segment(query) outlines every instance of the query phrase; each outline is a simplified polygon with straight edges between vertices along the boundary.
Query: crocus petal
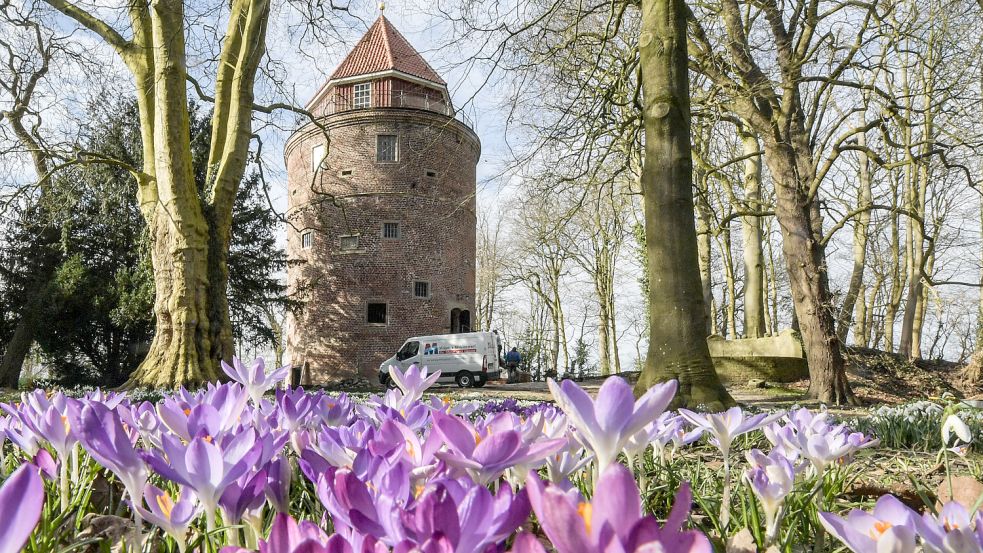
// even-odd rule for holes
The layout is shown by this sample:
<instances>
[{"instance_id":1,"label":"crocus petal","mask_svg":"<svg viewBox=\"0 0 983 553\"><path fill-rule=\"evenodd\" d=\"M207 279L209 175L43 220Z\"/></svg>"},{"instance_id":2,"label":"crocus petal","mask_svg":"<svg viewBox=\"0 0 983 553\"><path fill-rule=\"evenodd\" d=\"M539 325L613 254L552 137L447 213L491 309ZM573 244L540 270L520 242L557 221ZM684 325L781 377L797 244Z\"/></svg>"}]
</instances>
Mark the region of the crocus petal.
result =
<instances>
[{"instance_id":1,"label":"crocus petal","mask_svg":"<svg viewBox=\"0 0 983 553\"><path fill-rule=\"evenodd\" d=\"M25 463L11 475L0 488L0 553L16 553L20 551L39 521L44 501L44 487L36 467Z\"/></svg>"}]
</instances>

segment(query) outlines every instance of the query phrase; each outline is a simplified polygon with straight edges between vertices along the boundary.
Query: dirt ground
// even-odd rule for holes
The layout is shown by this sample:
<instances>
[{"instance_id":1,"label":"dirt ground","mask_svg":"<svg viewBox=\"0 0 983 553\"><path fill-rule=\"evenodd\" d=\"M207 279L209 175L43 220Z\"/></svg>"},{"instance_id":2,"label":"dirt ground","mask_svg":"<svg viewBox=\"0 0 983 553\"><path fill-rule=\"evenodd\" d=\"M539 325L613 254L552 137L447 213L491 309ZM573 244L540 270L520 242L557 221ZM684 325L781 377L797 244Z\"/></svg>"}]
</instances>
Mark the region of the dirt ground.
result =
<instances>
[{"instance_id":1,"label":"dirt ground","mask_svg":"<svg viewBox=\"0 0 983 553\"><path fill-rule=\"evenodd\" d=\"M854 391L865 405L896 404L922 399L937 398L946 392L959 397L974 396L971 391L960 390L954 383L962 366L944 361L924 361L910 362L896 355L876 350L852 349L846 353L849 378ZM731 385L727 388L736 401L743 405L766 409L789 407L793 405L818 406L816 402L804 398L808 380L784 384L764 383L764 387L744 385ZM463 390L453 385L432 387L432 392L460 399L514 398L518 400L549 401L551 397L545 382L508 384L504 382L490 382L481 390ZM600 378L591 378L578 383L593 394L604 381ZM627 373L625 377L633 381L637 374Z\"/></svg>"}]
</instances>

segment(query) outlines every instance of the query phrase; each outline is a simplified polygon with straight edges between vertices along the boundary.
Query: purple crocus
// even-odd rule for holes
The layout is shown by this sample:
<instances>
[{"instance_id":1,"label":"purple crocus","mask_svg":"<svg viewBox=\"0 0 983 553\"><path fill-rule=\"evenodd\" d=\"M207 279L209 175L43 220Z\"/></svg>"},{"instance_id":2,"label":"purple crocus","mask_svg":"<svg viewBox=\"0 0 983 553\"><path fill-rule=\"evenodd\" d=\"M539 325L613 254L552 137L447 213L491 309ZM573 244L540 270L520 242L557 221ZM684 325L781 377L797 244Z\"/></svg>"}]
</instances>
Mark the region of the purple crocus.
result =
<instances>
[{"instance_id":1,"label":"purple crocus","mask_svg":"<svg viewBox=\"0 0 983 553\"><path fill-rule=\"evenodd\" d=\"M238 358L234 358L231 366L223 361L221 364L224 372L234 381L243 385L254 405L258 406L263 395L289 374L290 366L281 367L268 374L265 370L265 362L263 358L258 358L254 360L251 366L247 367Z\"/></svg>"},{"instance_id":2,"label":"purple crocus","mask_svg":"<svg viewBox=\"0 0 983 553\"><path fill-rule=\"evenodd\" d=\"M712 436L711 442L718 447L724 457L728 457L734 439L741 435L761 428L782 417L783 413L768 414L764 413L750 416L746 416L743 410L739 407L733 407L721 413L700 414L686 409L679 409L679 414L696 427L701 428Z\"/></svg>"},{"instance_id":3,"label":"purple crocus","mask_svg":"<svg viewBox=\"0 0 983 553\"><path fill-rule=\"evenodd\" d=\"M328 537L326 533L310 521L304 521L299 524L287 514L280 513L276 515L267 540L260 540L258 549L259 553L353 553L353 547L338 533ZM229 546L223 548L219 553L251 553L248 549L237 547ZM370 552L374 550L371 545L361 550L365 552Z\"/></svg>"},{"instance_id":4,"label":"purple crocus","mask_svg":"<svg viewBox=\"0 0 983 553\"><path fill-rule=\"evenodd\" d=\"M38 523L44 503L44 487L36 466L24 463L0 486L0 553L17 553L21 550Z\"/></svg>"},{"instance_id":5,"label":"purple crocus","mask_svg":"<svg viewBox=\"0 0 983 553\"><path fill-rule=\"evenodd\" d=\"M915 520L916 528L921 538L925 550L932 553L978 553L983 552L983 512L978 511L971 516L965 506L955 501L950 501L943 506L936 517L927 512Z\"/></svg>"},{"instance_id":6,"label":"purple crocus","mask_svg":"<svg viewBox=\"0 0 983 553\"><path fill-rule=\"evenodd\" d=\"M509 486L502 486L495 496L485 487L465 478L460 480L441 480L430 485L420 495L411 507L403 510L400 517L407 539L396 545L395 550L426 550L429 545L440 544L447 552L466 553L492 550L512 534L529 517L530 507L525 490L515 494Z\"/></svg>"},{"instance_id":7,"label":"purple crocus","mask_svg":"<svg viewBox=\"0 0 983 553\"><path fill-rule=\"evenodd\" d=\"M663 551L667 553L710 553L712 548L708 539L698 531L681 529L687 518L692 498L688 485L684 483L677 492L671 512L664 526L660 527L655 517L643 515L639 491L631 471L619 464L612 464L602 473L596 487L597 492L589 503L575 490L565 491L555 486L546 486L535 473L529 474L527 488L532 507L557 553L589 553L607 551ZM538 540L520 535L513 547L513 553L540 553L545 550Z\"/></svg>"},{"instance_id":8,"label":"purple crocus","mask_svg":"<svg viewBox=\"0 0 983 553\"><path fill-rule=\"evenodd\" d=\"M116 412L102 404L89 401L76 415L70 412L70 417L78 416L70 422L77 430L79 440L92 458L119 478L133 503L139 502L149 474L141 453L135 446L138 434L130 429L125 428Z\"/></svg>"},{"instance_id":9,"label":"purple crocus","mask_svg":"<svg viewBox=\"0 0 983 553\"><path fill-rule=\"evenodd\" d=\"M582 435L585 443L593 452L596 459L598 475L613 463L632 436L657 418L669 404L676 392L677 384L674 380L654 386L636 401L631 386L620 377L609 377L598 391L596 399L592 399L586 392L571 380L564 380L560 385L551 379L547 382L554 399L567 416L570 422Z\"/></svg>"},{"instance_id":10,"label":"purple crocus","mask_svg":"<svg viewBox=\"0 0 983 553\"><path fill-rule=\"evenodd\" d=\"M422 398L424 391L434 384L442 372L438 370L428 376L428 371L427 367L420 368L417 364L413 363L405 372L401 372L396 366L390 366L389 372L389 376L404 394L404 404L412 403Z\"/></svg>"},{"instance_id":11,"label":"purple crocus","mask_svg":"<svg viewBox=\"0 0 983 553\"><path fill-rule=\"evenodd\" d=\"M796 470L793 462L784 456L781 451L776 450L767 455L754 448L746 454L753 468L745 473L745 478L752 492L762 505L766 521L766 541L770 546L776 538L781 519L782 508L785 498L793 489L796 474Z\"/></svg>"},{"instance_id":12,"label":"purple crocus","mask_svg":"<svg viewBox=\"0 0 983 553\"><path fill-rule=\"evenodd\" d=\"M915 549L917 514L892 495L883 495L876 503L871 513L856 509L852 510L845 518L826 512L820 513L820 521L827 531L841 541L854 553L876 553L889 552L912 553Z\"/></svg>"},{"instance_id":13,"label":"purple crocus","mask_svg":"<svg viewBox=\"0 0 983 553\"><path fill-rule=\"evenodd\" d=\"M211 436L194 437L187 445L169 435L162 438L162 451L144 455L148 463L163 477L188 487L195 491L204 508L209 531L214 529L214 513L219 504L219 500L226 488L232 484L256 464L262 451L262 443L256 440L255 431L251 430L241 432L221 445Z\"/></svg>"},{"instance_id":14,"label":"purple crocus","mask_svg":"<svg viewBox=\"0 0 983 553\"><path fill-rule=\"evenodd\" d=\"M188 491L184 491L175 501L168 493L148 483L145 489L143 498L149 509L144 507L140 504L134 504L144 519L162 529L175 540L178 545L179 551L184 552L187 546L186 540L188 527L201 512L196 496Z\"/></svg>"},{"instance_id":15,"label":"purple crocus","mask_svg":"<svg viewBox=\"0 0 983 553\"><path fill-rule=\"evenodd\" d=\"M433 429L443 437L448 451L438 451L435 455L449 465L466 470L478 484L486 484L501 476L507 469L534 461L541 461L562 448L566 443L565 439L540 440L532 443L526 443L520 430L501 430L480 432L468 423L456 417L439 412L433 412Z\"/></svg>"}]
</instances>

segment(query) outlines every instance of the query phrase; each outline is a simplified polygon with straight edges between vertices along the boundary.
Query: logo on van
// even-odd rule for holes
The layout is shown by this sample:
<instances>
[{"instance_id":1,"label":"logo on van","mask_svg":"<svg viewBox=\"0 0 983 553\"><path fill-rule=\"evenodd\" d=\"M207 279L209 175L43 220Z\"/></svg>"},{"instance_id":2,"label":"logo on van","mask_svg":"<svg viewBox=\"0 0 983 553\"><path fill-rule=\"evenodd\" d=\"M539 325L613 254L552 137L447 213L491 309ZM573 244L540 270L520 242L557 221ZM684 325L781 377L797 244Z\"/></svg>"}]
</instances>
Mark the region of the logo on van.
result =
<instances>
[{"instance_id":1,"label":"logo on van","mask_svg":"<svg viewBox=\"0 0 983 553\"><path fill-rule=\"evenodd\" d=\"M456 347L449 347L445 346L442 350L437 343L425 343L423 354L424 356L431 355L449 354L472 353L477 353L477 347L474 345L467 345Z\"/></svg>"}]
</instances>

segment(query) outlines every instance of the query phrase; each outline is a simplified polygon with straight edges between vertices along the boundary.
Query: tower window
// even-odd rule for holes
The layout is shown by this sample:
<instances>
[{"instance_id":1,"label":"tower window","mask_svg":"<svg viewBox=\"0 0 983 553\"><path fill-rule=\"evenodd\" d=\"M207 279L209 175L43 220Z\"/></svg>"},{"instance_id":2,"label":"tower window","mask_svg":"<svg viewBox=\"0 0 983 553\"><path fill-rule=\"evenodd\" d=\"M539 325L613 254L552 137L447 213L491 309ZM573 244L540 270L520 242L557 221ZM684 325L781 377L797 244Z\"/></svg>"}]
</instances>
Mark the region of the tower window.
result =
<instances>
[{"instance_id":1,"label":"tower window","mask_svg":"<svg viewBox=\"0 0 983 553\"><path fill-rule=\"evenodd\" d=\"M414 297L418 298L422 298L426 299L430 297L430 283L426 281L414 281L413 286L414 293Z\"/></svg>"},{"instance_id":2,"label":"tower window","mask_svg":"<svg viewBox=\"0 0 983 553\"><path fill-rule=\"evenodd\" d=\"M359 235L351 235L347 236L340 236L340 249L343 251L349 251L358 249L359 245Z\"/></svg>"},{"instance_id":3,"label":"tower window","mask_svg":"<svg viewBox=\"0 0 983 553\"><path fill-rule=\"evenodd\" d=\"M320 167L321 164L325 157L325 146L322 142L322 144L313 145L311 155L312 171L316 172Z\"/></svg>"},{"instance_id":4,"label":"tower window","mask_svg":"<svg viewBox=\"0 0 983 553\"><path fill-rule=\"evenodd\" d=\"M425 171L426 176L432 178L438 177L437 176L437 172L434 170L429 170L429 169Z\"/></svg>"},{"instance_id":5,"label":"tower window","mask_svg":"<svg viewBox=\"0 0 983 553\"><path fill-rule=\"evenodd\" d=\"M340 170L339 175L342 177L348 177L352 176L353 172L354 171L350 169Z\"/></svg>"},{"instance_id":6,"label":"tower window","mask_svg":"<svg viewBox=\"0 0 983 553\"><path fill-rule=\"evenodd\" d=\"M383 222L383 238L390 239L396 239L400 238L400 227L398 222Z\"/></svg>"},{"instance_id":7,"label":"tower window","mask_svg":"<svg viewBox=\"0 0 983 553\"><path fill-rule=\"evenodd\" d=\"M387 304L383 302L374 302L367 304L366 322L369 324L387 324Z\"/></svg>"},{"instance_id":8,"label":"tower window","mask_svg":"<svg viewBox=\"0 0 983 553\"><path fill-rule=\"evenodd\" d=\"M309 249L312 247L313 237L313 231L306 231L301 234L302 249Z\"/></svg>"},{"instance_id":9,"label":"tower window","mask_svg":"<svg viewBox=\"0 0 983 553\"><path fill-rule=\"evenodd\" d=\"M396 135L377 135L377 162L393 162L398 161L398 144Z\"/></svg>"},{"instance_id":10,"label":"tower window","mask_svg":"<svg viewBox=\"0 0 983 553\"><path fill-rule=\"evenodd\" d=\"M353 108L367 108L371 107L371 83L362 83L354 85Z\"/></svg>"}]
</instances>

